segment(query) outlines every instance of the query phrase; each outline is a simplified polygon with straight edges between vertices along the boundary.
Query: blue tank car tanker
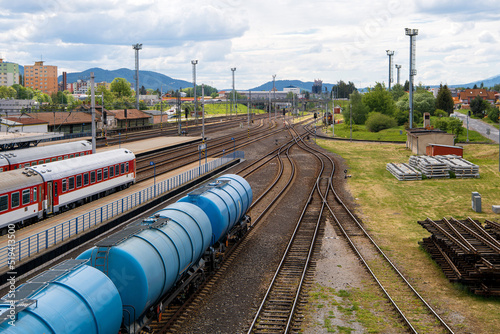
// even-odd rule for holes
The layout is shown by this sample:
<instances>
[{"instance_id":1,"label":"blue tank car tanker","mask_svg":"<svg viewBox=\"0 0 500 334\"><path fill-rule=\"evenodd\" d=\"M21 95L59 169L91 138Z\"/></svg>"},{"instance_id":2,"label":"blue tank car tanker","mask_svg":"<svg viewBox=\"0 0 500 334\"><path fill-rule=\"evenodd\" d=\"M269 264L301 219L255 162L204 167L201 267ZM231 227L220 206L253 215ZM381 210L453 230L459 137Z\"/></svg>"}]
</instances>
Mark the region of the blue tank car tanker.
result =
<instances>
[{"instance_id":1,"label":"blue tank car tanker","mask_svg":"<svg viewBox=\"0 0 500 334\"><path fill-rule=\"evenodd\" d=\"M246 231L249 220L246 213L252 202L252 191L247 181L241 177L229 173L195 190L177 202L168 206L146 219L131 224L119 232L99 242L92 248L80 254L76 260L77 266L45 284L43 288L33 287L22 301L32 301L24 308L17 308L14 315L16 328L8 324L9 302L4 297L0 304L0 328L7 333L117 333L120 328L122 332L136 333L161 311L161 305L167 305L177 292L186 290L198 280L203 278L204 272L217 268L218 253L223 251L227 240L236 236L240 236ZM39 284L38 280L27 284ZM23 289L23 285L16 292Z\"/></svg>"},{"instance_id":2,"label":"blue tank car tanker","mask_svg":"<svg viewBox=\"0 0 500 334\"><path fill-rule=\"evenodd\" d=\"M67 260L32 279L15 290L10 292L2 298L0 306L0 333L47 334L56 334L65 333L82 334L115 333L119 331L122 320L122 304L119 293L115 286L106 275L92 267L85 265L86 261L76 260Z\"/></svg>"}]
</instances>

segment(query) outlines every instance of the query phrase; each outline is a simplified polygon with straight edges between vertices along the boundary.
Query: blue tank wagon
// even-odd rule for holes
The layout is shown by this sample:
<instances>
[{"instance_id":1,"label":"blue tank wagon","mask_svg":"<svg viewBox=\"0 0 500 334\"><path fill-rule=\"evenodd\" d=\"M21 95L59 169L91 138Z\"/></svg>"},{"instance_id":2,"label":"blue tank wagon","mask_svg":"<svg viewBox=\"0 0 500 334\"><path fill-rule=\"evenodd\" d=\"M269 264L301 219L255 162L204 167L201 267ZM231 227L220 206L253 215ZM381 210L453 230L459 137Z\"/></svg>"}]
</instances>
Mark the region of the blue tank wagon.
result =
<instances>
[{"instance_id":1,"label":"blue tank wagon","mask_svg":"<svg viewBox=\"0 0 500 334\"><path fill-rule=\"evenodd\" d=\"M79 260L67 260L32 279L15 290L10 292L0 300L0 332L11 334L15 333L32 334L57 334L61 333L84 334L118 333L122 320L122 304L119 293L112 281L103 273Z\"/></svg>"}]
</instances>

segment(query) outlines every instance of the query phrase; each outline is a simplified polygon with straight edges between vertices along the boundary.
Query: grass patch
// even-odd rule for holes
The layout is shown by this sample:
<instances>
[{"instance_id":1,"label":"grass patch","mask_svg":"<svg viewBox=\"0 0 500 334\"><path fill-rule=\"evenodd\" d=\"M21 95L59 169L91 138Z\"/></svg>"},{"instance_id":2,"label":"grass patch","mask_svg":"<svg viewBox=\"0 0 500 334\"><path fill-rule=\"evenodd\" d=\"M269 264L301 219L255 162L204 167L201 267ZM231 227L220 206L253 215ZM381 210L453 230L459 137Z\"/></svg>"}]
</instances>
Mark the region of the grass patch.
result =
<instances>
[{"instance_id":1,"label":"grass patch","mask_svg":"<svg viewBox=\"0 0 500 334\"><path fill-rule=\"evenodd\" d=\"M426 218L439 219L452 216L460 220L469 216L480 220L489 219L498 220L498 216L492 213L491 206L500 203L498 160L498 145L485 145L473 144L464 146L464 158L480 166L481 179L431 179L419 181L398 181L385 168L388 162L407 162L411 152L402 145L392 144L337 142L318 140L318 144L340 155L345 159L352 177L347 181L349 189L360 206L358 212L371 234L409 279L415 283L417 290L435 305L439 305L452 314L456 326L464 326L476 333L491 333L497 331L500 320L500 298L485 298L472 296L447 281L440 270L419 246L418 242L430 234L416 222ZM471 191L478 191L482 196L483 213L474 213L471 208ZM365 309L361 303L357 313L358 320ZM367 322L373 323L370 314L366 314ZM360 300L354 295L354 300Z\"/></svg>"}]
</instances>

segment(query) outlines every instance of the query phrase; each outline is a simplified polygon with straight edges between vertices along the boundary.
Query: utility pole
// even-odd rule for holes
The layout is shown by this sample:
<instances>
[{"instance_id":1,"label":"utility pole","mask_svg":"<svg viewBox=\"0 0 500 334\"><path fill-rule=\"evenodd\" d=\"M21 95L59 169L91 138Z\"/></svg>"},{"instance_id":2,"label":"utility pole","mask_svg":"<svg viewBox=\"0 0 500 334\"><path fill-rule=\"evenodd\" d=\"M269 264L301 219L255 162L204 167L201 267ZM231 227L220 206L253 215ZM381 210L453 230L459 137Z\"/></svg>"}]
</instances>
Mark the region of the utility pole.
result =
<instances>
[{"instance_id":1,"label":"utility pole","mask_svg":"<svg viewBox=\"0 0 500 334\"><path fill-rule=\"evenodd\" d=\"M198 62L198 60L192 60L191 62L193 66L193 87L194 105L195 119L197 125L198 120L197 103L196 81L196 65Z\"/></svg>"},{"instance_id":2,"label":"utility pole","mask_svg":"<svg viewBox=\"0 0 500 334\"><path fill-rule=\"evenodd\" d=\"M416 37L418 34L418 29L405 28L405 34L410 37L410 50L409 73L409 105L410 109L409 118L409 128L412 129L413 127L413 78L417 72L415 68L415 58L416 58L415 54L416 50L415 51L416 43Z\"/></svg>"},{"instance_id":3,"label":"utility pole","mask_svg":"<svg viewBox=\"0 0 500 334\"><path fill-rule=\"evenodd\" d=\"M92 153L95 154L96 150L96 134L95 113L95 96L94 83L95 79L94 76L94 72L90 72L91 80L90 79L91 86L91 114L92 128L91 126L92 132ZM54 125L55 127L55 122Z\"/></svg>"},{"instance_id":4,"label":"utility pole","mask_svg":"<svg viewBox=\"0 0 500 334\"><path fill-rule=\"evenodd\" d=\"M163 100L162 95L163 97L162 89L162 85L161 83L160 98L160 108L161 112L160 123L160 132L162 132L162 125L163 109Z\"/></svg>"},{"instance_id":5,"label":"utility pole","mask_svg":"<svg viewBox=\"0 0 500 334\"><path fill-rule=\"evenodd\" d=\"M391 88L391 84L393 81L392 61L392 56L394 55L394 51L388 50L386 50L386 52L389 57L389 72L388 89L390 92Z\"/></svg>"},{"instance_id":6,"label":"utility pole","mask_svg":"<svg viewBox=\"0 0 500 334\"><path fill-rule=\"evenodd\" d=\"M138 44L132 45L134 50L135 50L135 66L136 72L135 76L136 84L136 109L139 109L139 50L143 49L142 48L142 44L136 43Z\"/></svg>"},{"instance_id":7,"label":"utility pole","mask_svg":"<svg viewBox=\"0 0 500 334\"><path fill-rule=\"evenodd\" d=\"M275 90L276 92L275 85L275 80L276 74L274 74L273 76L272 74L273 80L273 96L274 104L275 118L275 122L276 120L276 99L275 95L276 97Z\"/></svg>"},{"instance_id":8,"label":"utility pole","mask_svg":"<svg viewBox=\"0 0 500 334\"><path fill-rule=\"evenodd\" d=\"M233 96L233 100L231 104L231 110L230 115L231 117L231 113L236 100L235 83L235 73L236 68L234 67L235 68L231 68L232 74L232 82ZM236 110L235 111L236 113Z\"/></svg>"}]
</instances>

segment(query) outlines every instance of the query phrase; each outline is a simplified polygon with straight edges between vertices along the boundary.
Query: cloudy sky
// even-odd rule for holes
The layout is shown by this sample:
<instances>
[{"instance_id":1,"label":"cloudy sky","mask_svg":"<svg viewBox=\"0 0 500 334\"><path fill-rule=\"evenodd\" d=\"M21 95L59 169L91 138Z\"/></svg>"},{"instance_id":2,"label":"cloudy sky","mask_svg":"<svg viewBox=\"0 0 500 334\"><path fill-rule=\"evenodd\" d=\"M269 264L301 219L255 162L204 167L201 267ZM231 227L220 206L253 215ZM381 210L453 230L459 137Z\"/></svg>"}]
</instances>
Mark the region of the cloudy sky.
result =
<instances>
[{"instance_id":1,"label":"cloudy sky","mask_svg":"<svg viewBox=\"0 0 500 334\"><path fill-rule=\"evenodd\" d=\"M409 37L405 35L405 28L418 29L416 49L417 81L429 85L442 83L457 84L485 79L500 74L500 0L484 0L480 4L463 0L331 0L327 1L255 0L251 1L237 0L78 0L0 0L0 56L5 60L28 66L42 59L49 65L57 65L60 71L75 72L97 67L111 70L121 68L133 69L135 65L132 44L142 43L144 48L140 52L140 69L159 72L177 79L192 81L192 59L197 59L197 83L205 83L221 89L231 87L231 67L236 67L236 89L248 89L272 80L272 75L276 73L276 80L293 79L308 81L319 79L331 84L341 80L354 82L357 87L373 86L377 82L388 82L388 63L387 48L394 51L393 63L402 65L401 82L408 78Z\"/></svg>"}]
</instances>

